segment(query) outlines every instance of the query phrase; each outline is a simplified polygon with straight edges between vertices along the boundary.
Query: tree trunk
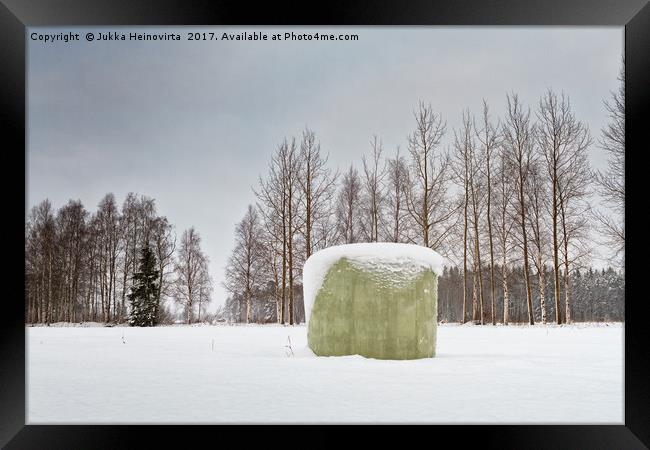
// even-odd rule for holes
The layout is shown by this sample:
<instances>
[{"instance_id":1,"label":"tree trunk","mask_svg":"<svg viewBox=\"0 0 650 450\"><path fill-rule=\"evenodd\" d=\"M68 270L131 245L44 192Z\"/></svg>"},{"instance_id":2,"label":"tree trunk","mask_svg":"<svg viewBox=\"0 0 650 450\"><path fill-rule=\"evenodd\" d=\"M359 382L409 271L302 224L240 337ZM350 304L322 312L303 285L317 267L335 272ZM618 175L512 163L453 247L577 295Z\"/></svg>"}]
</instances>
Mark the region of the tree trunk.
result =
<instances>
[{"instance_id":1,"label":"tree trunk","mask_svg":"<svg viewBox=\"0 0 650 450\"><path fill-rule=\"evenodd\" d=\"M552 223L553 227L553 253L554 275L554 292L555 312L556 324L562 324L560 298L560 271L559 254L558 231L558 217L557 210L558 212L557 195L557 182L554 175L553 181L552 179L553 189Z\"/></svg>"},{"instance_id":2,"label":"tree trunk","mask_svg":"<svg viewBox=\"0 0 650 450\"><path fill-rule=\"evenodd\" d=\"M568 253L568 243L565 239L565 255L567 255L565 258L564 280L565 302L565 320L568 325L572 322L571 310L570 295L570 275Z\"/></svg>"},{"instance_id":3,"label":"tree trunk","mask_svg":"<svg viewBox=\"0 0 650 450\"><path fill-rule=\"evenodd\" d=\"M526 220L525 213L525 200L523 187L524 181L524 177L520 167L519 199L521 214L520 220L521 220L522 235L523 241L523 253L524 271L526 286L528 321L530 325L534 324L531 283L529 271L528 244L525 222Z\"/></svg>"},{"instance_id":4,"label":"tree trunk","mask_svg":"<svg viewBox=\"0 0 650 450\"><path fill-rule=\"evenodd\" d=\"M282 288L281 293L282 291L281 302L281 314L280 323L284 325L285 324L285 320L286 288L286 262L283 257L282 281Z\"/></svg>"},{"instance_id":5,"label":"tree trunk","mask_svg":"<svg viewBox=\"0 0 650 450\"><path fill-rule=\"evenodd\" d=\"M479 322L479 309L478 305L477 286L477 275L476 266L474 265L472 280L473 284L472 293L472 320L475 324Z\"/></svg>"},{"instance_id":6,"label":"tree trunk","mask_svg":"<svg viewBox=\"0 0 650 450\"><path fill-rule=\"evenodd\" d=\"M478 208L473 175L471 175L470 179L472 199L472 204L474 223L475 259L476 257L475 268L475 272L478 272L478 282L480 305L480 321L481 325L484 325L484 300L483 289L482 266L480 248L479 239L480 241L479 230L479 221Z\"/></svg>"},{"instance_id":7,"label":"tree trunk","mask_svg":"<svg viewBox=\"0 0 650 450\"><path fill-rule=\"evenodd\" d=\"M544 268L541 261L541 254L538 258L538 279L539 287L538 285L540 300L540 304L542 321L543 325L547 323L547 314L545 300L545 285Z\"/></svg>"},{"instance_id":8,"label":"tree trunk","mask_svg":"<svg viewBox=\"0 0 650 450\"><path fill-rule=\"evenodd\" d=\"M49 252L48 257L48 290L47 317L46 321L48 325L51 323L52 308L52 257L51 252Z\"/></svg>"},{"instance_id":9,"label":"tree trunk","mask_svg":"<svg viewBox=\"0 0 650 450\"><path fill-rule=\"evenodd\" d=\"M193 305L192 296L192 291L191 287L189 288L188 289L188 293L187 314L187 324L191 324L192 314ZM192 283L187 283L190 284Z\"/></svg>"},{"instance_id":10,"label":"tree trunk","mask_svg":"<svg viewBox=\"0 0 650 450\"><path fill-rule=\"evenodd\" d=\"M293 263L293 239L290 234L288 242L288 256L289 260L288 264L289 276L289 324L292 325L294 324L294 292Z\"/></svg>"},{"instance_id":11,"label":"tree trunk","mask_svg":"<svg viewBox=\"0 0 650 450\"><path fill-rule=\"evenodd\" d=\"M306 261L311 255L312 241L311 237L312 233L312 191L311 193L313 175L311 172L311 154L307 159L307 167L306 172L307 176L306 185L306 214L305 231Z\"/></svg>"},{"instance_id":12,"label":"tree trunk","mask_svg":"<svg viewBox=\"0 0 650 450\"><path fill-rule=\"evenodd\" d=\"M487 167L487 219L489 240L490 262L490 277L491 299L491 314L492 324L496 325L495 289L494 257L493 240L491 214L491 185L490 162L488 156Z\"/></svg>"},{"instance_id":13,"label":"tree trunk","mask_svg":"<svg viewBox=\"0 0 650 450\"><path fill-rule=\"evenodd\" d=\"M463 248L463 314L462 323L466 323L467 311L467 252L468 218L468 211L469 193L467 181L468 174L467 171L467 161L465 164L465 192L464 215L464 225Z\"/></svg>"},{"instance_id":14,"label":"tree trunk","mask_svg":"<svg viewBox=\"0 0 650 450\"><path fill-rule=\"evenodd\" d=\"M250 289L251 288L247 287L246 292L246 322L248 325L251 321L251 294Z\"/></svg>"},{"instance_id":15,"label":"tree trunk","mask_svg":"<svg viewBox=\"0 0 650 450\"><path fill-rule=\"evenodd\" d=\"M505 254L504 250L503 259L502 277L503 297L503 323L508 326L509 320L509 293L507 277L507 263Z\"/></svg>"}]
</instances>

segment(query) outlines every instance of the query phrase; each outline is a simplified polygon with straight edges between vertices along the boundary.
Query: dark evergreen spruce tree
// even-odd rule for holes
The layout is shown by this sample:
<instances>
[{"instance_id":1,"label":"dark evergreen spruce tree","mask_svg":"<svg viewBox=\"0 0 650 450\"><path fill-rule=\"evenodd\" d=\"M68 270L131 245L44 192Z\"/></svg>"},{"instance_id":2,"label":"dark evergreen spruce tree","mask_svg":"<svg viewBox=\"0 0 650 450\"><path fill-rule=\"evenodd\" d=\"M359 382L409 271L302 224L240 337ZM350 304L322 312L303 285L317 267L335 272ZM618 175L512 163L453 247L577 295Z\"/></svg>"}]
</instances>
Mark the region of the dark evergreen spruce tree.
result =
<instances>
[{"instance_id":1,"label":"dark evergreen spruce tree","mask_svg":"<svg viewBox=\"0 0 650 450\"><path fill-rule=\"evenodd\" d=\"M133 287L128 297L131 305L130 326L155 326L157 322L157 301L156 297L159 272L156 268L156 260L155 256L147 244L141 250L138 271L133 274Z\"/></svg>"}]
</instances>

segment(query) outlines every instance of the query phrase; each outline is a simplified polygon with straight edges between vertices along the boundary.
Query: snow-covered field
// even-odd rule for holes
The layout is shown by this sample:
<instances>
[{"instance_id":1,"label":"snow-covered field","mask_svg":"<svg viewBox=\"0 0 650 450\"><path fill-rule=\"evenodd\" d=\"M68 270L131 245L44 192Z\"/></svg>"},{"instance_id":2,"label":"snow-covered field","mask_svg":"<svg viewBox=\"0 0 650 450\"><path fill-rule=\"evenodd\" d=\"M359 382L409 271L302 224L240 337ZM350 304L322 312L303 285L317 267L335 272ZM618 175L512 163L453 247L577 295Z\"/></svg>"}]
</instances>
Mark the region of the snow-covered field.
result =
<instances>
[{"instance_id":1,"label":"snow-covered field","mask_svg":"<svg viewBox=\"0 0 650 450\"><path fill-rule=\"evenodd\" d=\"M27 327L27 420L29 424L68 423L394 423L623 423L623 328L621 324L565 326L506 326L439 325L436 358L410 361L382 361L359 357L315 357L306 346L306 327L258 326L183 326L148 328L112 327ZM290 335L294 356L286 347Z\"/></svg>"}]
</instances>

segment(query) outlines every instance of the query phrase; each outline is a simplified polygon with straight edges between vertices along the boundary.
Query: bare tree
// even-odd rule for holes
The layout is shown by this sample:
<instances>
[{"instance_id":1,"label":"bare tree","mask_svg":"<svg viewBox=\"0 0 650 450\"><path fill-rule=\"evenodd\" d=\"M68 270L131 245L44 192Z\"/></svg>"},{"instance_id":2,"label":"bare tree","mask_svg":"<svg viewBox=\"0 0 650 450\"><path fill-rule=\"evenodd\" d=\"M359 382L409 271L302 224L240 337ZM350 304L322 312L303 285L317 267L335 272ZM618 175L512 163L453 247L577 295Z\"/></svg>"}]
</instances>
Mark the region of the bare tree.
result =
<instances>
[{"instance_id":1,"label":"bare tree","mask_svg":"<svg viewBox=\"0 0 650 450\"><path fill-rule=\"evenodd\" d=\"M545 280L546 246L549 240L547 229L548 228L547 213L549 201L549 194L545 179L543 172L543 168L540 163L535 162L531 167L526 190L529 205L528 224L530 231L531 250L533 262L538 274L538 286L542 323L547 324L547 311L545 297Z\"/></svg>"},{"instance_id":2,"label":"bare tree","mask_svg":"<svg viewBox=\"0 0 650 450\"><path fill-rule=\"evenodd\" d=\"M263 263L266 267L266 281L271 282L276 309L276 319L280 324L283 317L283 313L284 296L285 292L282 280L283 269L286 263L283 257L283 224L280 217L274 214L274 210L258 203L258 210L261 212L263 232L261 238L263 241L263 247L265 250L262 255Z\"/></svg>"},{"instance_id":3,"label":"bare tree","mask_svg":"<svg viewBox=\"0 0 650 450\"><path fill-rule=\"evenodd\" d=\"M138 203L136 195L129 191L122 205L120 220L120 232L123 239L122 267L121 312L121 317L125 316L126 300L130 287L132 276L135 272L138 258L139 234L140 229L137 218L138 212Z\"/></svg>"},{"instance_id":4,"label":"bare tree","mask_svg":"<svg viewBox=\"0 0 650 450\"><path fill-rule=\"evenodd\" d=\"M197 320L199 323L202 321L201 316L203 313L204 321L209 320L206 313L207 307L211 301L211 295L213 290L212 283L212 278L209 273L208 266L208 258L206 257L203 261L203 265L202 269L199 273L198 282L198 295L197 308L198 316Z\"/></svg>"},{"instance_id":5,"label":"bare tree","mask_svg":"<svg viewBox=\"0 0 650 450\"><path fill-rule=\"evenodd\" d=\"M101 262L102 251L101 240L101 229L98 217L96 213L91 215L88 225L88 234L87 249L89 262L88 273L88 285L86 302L89 306L88 320L96 321L101 320L99 316L100 307L99 302L99 286L101 283L100 269L102 265Z\"/></svg>"},{"instance_id":6,"label":"bare tree","mask_svg":"<svg viewBox=\"0 0 650 450\"><path fill-rule=\"evenodd\" d=\"M100 267L100 289L103 320L107 322L115 320L116 304L117 267L118 251L120 243L119 216L114 195L110 192L100 201L97 216L100 229L101 248Z\"/></svg>"},{"instance_id":7,"label":"bare tree","mask_svg":"<svg viewBox=\"0 0 650 450\"><path fill-rule=\"evenodd\" d=\"M482 189L479 171L482 162L476 148L476 143L474 139L474 131L469 111L464 111L462 121L462 129L454 131L454 145L456 157L455 172L464 192L463 235L464 248L463 253L463 260L464 282L467 282L467 265L468 253L467 248L470 219L469 209L471 205L471 217L473 244L471 251L473 268L472 283L473 288L472 295L472 318L484 325L484 299L480 239L480 212L482 200L480 193ZM465 288L463 292L464 321L467 308L467 293Z\"/></svg>"},{"instance_id":8,"label":"bare tree","mask_svg":"<svg viewBox=\"0 0 650 450\"><path fill-rule=\"evenodd\" d=\"M525 190L527 179L529 175L531 163L534 157L535 128L530 119L530 111L523 108L516 94L507 96L507 116L503 127L504 149L515 170L515 183L517 194L516 208L517 212L517 220L520 230L520 236L523 259L524 274L526 285L526 298L529 324L534 324L532 300L532 292L530 276L527 222L526 218L528 211Z\"/></svg>"},{"instance_id":9,"label":"bare tree","mask_svg":"<svg viewBox=\"0 0 650 450\"><path fill-rule=\"evenodd\" d=\"M473 298L476 298L476 285L478 284L479 315L481 325L485 325L485 319L483 276L481 250L481 239L480 226L483 202L484 182L481 176L479 168L485 164L481 154L477 150L472 131L472 122L468 110L463 119L464 125L465 144L469 155L469 183L472 211L472 217L474 244L473 253L474 268L473 272L475 277ZM476 315L473 320L477 320Z\"/></svg>"},{"instance_id":10,"label":"bare tree","mask_svg":"<svg viewBox=\"0 0 650 450\"><path fill-rule=\"evenodd\" d=\"M431 106L420 102L417 109L414 113L416 124L414 132L409 136L409 152L411 159L411 171L407 206L409 213L419 230L420 236L419 240L422 245L439 250L443 245L454 224L452 221L457 209L449 200L447 196L449 173L449 155L440 149L441 140L445 132L446 125L439 114L434 113Z\"/></svg>"},{"instance_id":11,"label":"bare tree","mask_svg":"<svg viewBox=\"0 0 650 450\"><path fill-rule=\"evenodd\" d=\"M588 129L584 124L576 119L572 111L569 99L563 93L559 98L551 89L540 100L537 115L539 124L537 137L541 152L544 156L551 189L551 217L553 241L554 294L557 323L561 323L560 292L560 280L561 274L560 259L561 245L564 245L564 253L568 255L568 243L569 228L566 224L567 220L566 214L576 199L582 199L587 194L584 190L585 185L580 186L575 183L588 182L589 176L585 171L588 167L586 151L591 142ZM570 322L569 287L569 274L565 271L565 307L569 316L565 320ZM567 271L569 264L567 255L564 266Z\"/></svg>"},{"instance_id":12,"label":"bare tree","mask_svg":"<svg viewBox=\"0 0 650 450\"><path fill-rule=\"evenodd\" d=\"M286 200L283 177L283 163L278 153L273 155L269 168L267 179L259 178L259 189L254 191L260 202L258 206L264 219L268 247L269 251L268 258L273 270L276 295L276 305L278 322L284 324L285 320L286 292L287 243L286 222Z\"/></svg>"},{"instance_id":13,"label":"bare tree","mask_svg":"<svg viewBox=\"0 0 650 450\"><path fill-rule=\"evenodd\" d=\"M515 177L504 146L501 145L499 155L499 164L497 172L495 207L493 211L493 221L497 230L497 238L499 251L501 258L501 279L503 295L503 324L509 324L509 317L510 299L508 281L508 268L510 264L510 260L508 256L511 252L513 248L512 238L513 228L516 223L513 216L512 204L516 196L516 189L513 181Z\"/></svg>"},{"instance_id":14,"label":"bare tree","mask_svg":"<svg viewBox=\"0 0 650 450\"><path fill-rule=\"evenodd\" d=\"M357 171L352 165L343 176L340 188L337 197L336 213L339 241L346 244L359 242L360 236L360 227L359 223L361 212L360 208L361 194L361 181Z\"/></svg>"},{"instance_id":15,"label":"bare tree","mask_svg":"<svg viewBox=\"0 0 650 450\"><path fill-rule=\"evenodd\" d=\"M281 291L280 322L284 324L286 320L286 307L288 302L288 309L289 323L294 324L294 277L297 265L294 259L296 255L296 237L302 225L301 221L300 206L303 202L299 183L301 170L301 162L299 158L295 138L289 142L285 139L273 156L269 168L269 172L265 180L260 177L258 190L254 191L261 203L261 207L265 210L263 214L265 218L279 221L279 227L267 226L267 230L279 231L282 243L281 260Z\"/></svg>"},{"instance_id":16,"label":"bare tree","mask_svg":"<svg viewBox=\"0 0 650 450\"><path fill-rule=\"evenodd\" d=\"M58 230L57 234L60 245L60 259L62 263L61 269L64 275L65 282L63 295L65 307L63 320L71 322L77 322L77 308L81 290L83 265L86 259L84 255L86 235L86 222L88 214L80 200L70 201L57 213Z\"/></svg>"},{"instance_id":17,"label":"bare tree","mask_svg":"<svg viewBox=\"0 0 650 450\"><path fill-rule=\"evenodd\" d=\"M262 240L263 231L257 211L252 205L248 205L246 213L241 221L237 224L235 234L235 246L226 266L224 288L233 295L243 293L246 305L246 323L250 323L252 319L252 299L254 291L259 288L263 282L263 265L265 261L265 250Z\"/></svg>"},{"instance_id":18,"label":"bare tree","mask_svg":"<svg viewBox=\"0 0 650 450\"><path fill-rule=\"evenodd\" d=\"M173 264L173 257L176 247L176 236L171 225L166 217L157 217L152 223L152 249L156 259L159 279L157 285L155 313L159 318L159 312L164 313L161 309L162 296L169 294L168 289L170 285L169 277L173 274L173 270L169 270Z\"/></svg>"},{"instance_id":19,"label":"bare tree","mask_svg":"<svg viewBox=\"0 0 650 450\"><path fill-rule=\"evenodd\" d=\"M492 325L496 324L495 287L494 256L494 245L492 217L492 174L493 162L495 150L498 146L500 137L498 131L500 124L494 126L490 119L488 103L483 99L482 129L479 129L475 126L477 137L481 145L481 150L483 154L482 160L485 162L485 171L486 203L487 211L486 215L490 258L490 297Z\"/></svg>"},{"instance_id":20,"label":"bare tree","mask_svg":"<svg viewBox=\"0 0 650 450\"><path fill-rule=\"evenodd\" d=\"M409 232L408 211L406 206L409 180L408 168L406 160L400 153L399 147L397 147L394 157L387 160L386 165L387 186L386 193L386 201L387 223L385 229L385 240L392 242L404 242L408 240Z\"/></svg>"},{"instance_id":21,"label":"bare tree","mask_svg":"<svg viewBox=\"0 0 650 450\"><path fill-rule=\"evenodd\" d=\"M466 136L462 137L455 132L455 139L454 144L456 160L456 164L452 165L455 170L455 177L462 190L462 198L461 202L463 206L463 235L462 239L463 247L463 306L461 323L465 323L467 319L467 303L468 297L467 289L468 251L469 213L470 190L469 183L470 157L469 149L465 141Z\"/></svg>"},{"instance_id":22,"label":"bare tree","mask_svg":"<svg viewBox=\"0 0 650 450\"><path fill-rule=\"evenodd\" d=\"M386 173L386 168L381 166L381 159L383 151L381 140L375 135L371 141L372 153L370 158L362 157L363 169L362 207L364 214L362 222L366 241L371 242L377 242L380 238L380 228L383 224L383 208L385 199L385 195L383 189L383 184Z\"/></svg>"},{"instance_id":23,"label":"bare tree","mask_svg":"<svg viewBox=\"0 0 650 450\"><path fill-rule=\"evenodd\" d=\"M591 142L588 129L581 123L577 123L575 130L575 137L566 171L560 179L558 186L559 207L562 237L562 254L564 267L565 323L572 323L570 283L571 271L576 262L588 256L591 250L588 240L588 232L589 228L588 213L590 209L588 198L590 193L589 188L593 179L588 160L587 149Z\"/></svg>"},{"instance_id":24,"label":"bare tree","mask_svg":"<svg viewBox=\"0 0 650 450\"><path fill-rule=\"evenodd\" d=\"M52 314L54 299L54 291L55 283L54 279L56 258L56 251L55 218L51 202L46 199L32 209L29 223L27 227L27 268L29 272L28 280L31 280L33 288L27 291L30 299L27 303L31 303L32 321L49 324L52 320Z\"/></svg>"},{"instance_id":25,"label":"bare tree","mask_svg":"<svg viewBox=\"0 0 650 450\"><path fill-rule=\"evenodd\" d=\"M315 133L308 128L303 131L299 155L300 163L300 174L297 180L301 191L302 209L304 213L304 223L299 230L305 240L305 261L316 250L323 248L323 238L327 238L317 231L329 218L329 208L335 191L337 175L327 165L329 155L321 155L320 143L316 142Z\"/></svg>"},{"instance_id":26,"label":"bare tree","mask_svg":"<svg viewBox=\"0 0 650 450\"><path fill-rule=\"evenodd\" d=\"M333 198L326 208L322 217L317 223L316 221L313 231L315 240L318 244L318 249L326 248L333 245L336 245L338 237L338 233L335 202L337 198Z\"/></svg>"},{"instance_id":27,"label":"bare tree","mask_svg":"<svg viewBox=\"0 0 650 450\"><path fill-rule=\"evenodd\" d=\"M288 289L289 301L289 324L293 325L295 318L294 311L295 307L294 302L294 283L296 267L296 262L294 258L296 254L295 237L300 227L300 209L301 200L298 180L300 177L300 163L298 156L295 139L292 139L290 144L285 146L285 151L282 155L284 161L283 165L284 169L285 191L286 200L285 204L287 213L286 216L287 222L286 226L287 240L287 269L289 281Z\"/></svg>"},{"instance_id":28,"label":"bare tree","mask_svg":"<svg viewBox=\"0 0 650 450\"><path fill-rule=\"evenodd\" d=\"M200 247L201 240L197 231L192 227L183 232L177 257L174 267L175 276L174 293L176 301L180 303L185 308L186 314L186 323L190 324L193 320L193 311L199 300L200 294L210 291L210 280L208 274L208 261Z\"/></svg>"},{"instance_id":29,"label":"bare tree","mask_svg":"<svg viewBox=\"0 0 650 450\"><path fill-rule=\"evenodd\" d=\"M605 238L605 244L614 250L614 258L618 258L625 250L625 228L624 223L625 201L625 71L625 64L623 60L619 77L620 84L617 93L612 93L610 102L605 101L605 107L609 115L610 120L607 126L602 131L600 146L608 154L608 166L606 171L595 173L600 195L604 198L604 204L613 211L614 217L602 211L596 211L595 215L600 225L599 230Z\"/></svg>"}]
</instances>

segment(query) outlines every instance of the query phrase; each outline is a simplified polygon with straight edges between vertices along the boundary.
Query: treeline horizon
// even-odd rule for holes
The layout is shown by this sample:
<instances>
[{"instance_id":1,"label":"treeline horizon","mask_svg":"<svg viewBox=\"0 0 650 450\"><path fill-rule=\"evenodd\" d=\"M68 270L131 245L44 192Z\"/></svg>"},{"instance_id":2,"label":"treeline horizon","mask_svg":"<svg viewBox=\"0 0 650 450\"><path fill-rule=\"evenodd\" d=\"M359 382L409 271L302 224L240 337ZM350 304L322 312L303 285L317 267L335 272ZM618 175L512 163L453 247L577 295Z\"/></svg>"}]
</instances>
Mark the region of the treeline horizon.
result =
<instances>
[{"instance_id":1,"label":"treeline horizon","mask_svg":"<svg viewBox=\"0 0 650 450\"><path fill-rule=\"evenodd\" d=\"M625 281L622 272L611 267L598 269L592 268L578 269L572 273L571 280L574 308L574 322L624 322ZM443 271L438 280L438 323L462 323L463 305L463 296L462 285L463 281L462 268L455 266L444 266ZM523 275L523 266L512 266L508 272L508 284L514 300L510 302L509 323L524 324L528 321L525 299L525 281ZM252 294L251 323L265 324L278 323L273 286L259 287ZM209 323L219 322L245 323L247 315L244 296L237 294L228 298L225 305L220 305L215 313L207 317ZM295 287L295 323L305 323L302 284L298 282ZM541 306L539 292L539 286L535 285L532 304L535 316L541 318ZM547 296L552 293L553 285L549 267L545 267L546 276L544 290ZM496 312L503 311L503 289L497 284L496 291ZM548 305L550 317L554 315L554 306L552 303ZM496 317L496 323L503 323L502 317ZM484 279L485 289L489 289L489 282ZM492 322L488 311L488 322ZM501 270L497 264L496 270ZM562 302L561 309L565 306Z\"/></svg>"},{"instance_id":2,"label":"treeline horizon","mask_svg":"<svg viewBox=\"0 0 650 450\"><path fill-rule=\"evenodd\" d=\"M300 289L303 264L313 252L334 245L362 242L400 242L426 246L440 252L460 274L461 282L453 283L454 306L448 306L449 312L460 306L459 323L506 323L522 320L516 309L524 305L525 321L560 324L609 317L622 318L624 275L607 268L614 294L602 304L592 305L576 293L586 291L581 272L594 273L591 260L597 244L609 247L620 266L624 267L624 72L622 68L620 89L603 102L610 120L596 140L588 126L575 115L568 95L548 89L534 105L524 105L516 94L507 94L504 117L493 117L486 101L478 115L464 109L461 127L448 130L445 119L429 105L420 101L413 112L414 122L405 142L406 152L399 146L388 153L378 135L371 136L368 149L359 163L340 171L330 167L314 131L307 126L300 136L284 138L273 153L266 172L251 189L255 200L235 228L235 244L225 270L224 286L229 294L223 313L232 322L250 322L271 316L279 323L300 323L304 314ZM588 153L597 146L607 153L608 169L602 172L590 168ZM592 194L599 193L607 212L594 207Z\"/></svg>"},{"instance_id":3,"label":"treeline horizon","mask_svg":"<svg viewBox=\"0 0 650 450\"><path fill-rule=\"evenodd\" d=\"M82 322L127 323L133 311L129 295L141 270L139 263L145 246L150 254L151 270L155 277L151 284L155 289L147 296L154 312L150 325L175 321L168 301L174 301L181 306L186 324L200 319L211 299L212 285L208 270L209 261L201 249L201 239L194 227L184 230L178 243L173 226L166 217L157 214L155 200L150 197L128 193L120 209L113 194L108 192L100 201L94 213L88 212L80 200L70 200L56 211L48 199L42 201L31 209L27 219L25 241L25 323Z\"/></svg>"}]
</instances>

